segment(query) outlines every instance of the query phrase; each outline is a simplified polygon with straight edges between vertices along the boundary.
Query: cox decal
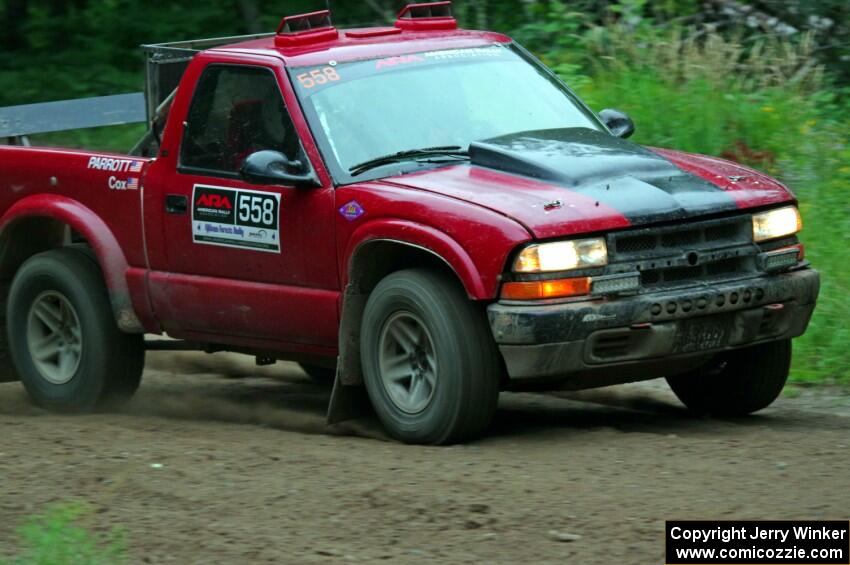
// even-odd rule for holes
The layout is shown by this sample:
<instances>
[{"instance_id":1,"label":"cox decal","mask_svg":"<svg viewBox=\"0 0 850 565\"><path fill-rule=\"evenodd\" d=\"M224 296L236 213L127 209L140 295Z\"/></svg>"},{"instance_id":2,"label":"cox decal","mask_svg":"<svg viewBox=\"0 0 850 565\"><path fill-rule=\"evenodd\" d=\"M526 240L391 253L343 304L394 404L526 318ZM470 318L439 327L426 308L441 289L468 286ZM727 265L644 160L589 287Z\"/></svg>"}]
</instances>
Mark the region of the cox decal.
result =
<instances>
[{"instance_id":1,"label":"cox decal","mask_svg":"<svg viewBox=\"0 0 850 565\"><path fill-rule=\"evenodd\" d=\"M110 176L108 180L108 185L109 189L114 190L139 190L139 179L135 178L125 179L120 179L114 176Z\"/></svg>"}]
</instances>

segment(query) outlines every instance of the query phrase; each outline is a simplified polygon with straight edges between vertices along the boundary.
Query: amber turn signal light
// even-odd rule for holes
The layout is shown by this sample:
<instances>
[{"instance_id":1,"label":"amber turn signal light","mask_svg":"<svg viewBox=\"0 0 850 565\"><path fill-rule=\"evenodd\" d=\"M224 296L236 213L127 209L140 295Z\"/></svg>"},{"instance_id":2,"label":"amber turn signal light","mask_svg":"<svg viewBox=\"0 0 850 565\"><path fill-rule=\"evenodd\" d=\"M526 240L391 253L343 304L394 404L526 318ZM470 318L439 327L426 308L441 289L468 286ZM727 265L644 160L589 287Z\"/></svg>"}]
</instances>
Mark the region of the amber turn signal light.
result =
<instances>
[{"instance_id":1,"label":"amber turn signal light","mask_svg":"<svg viewBox=\"0 0 850 565\"><path fill-rule=\"evenodd\" d=\"M511 282L503 284L501 295L502 299L509 300L534 300L558 298L586 295L590 293L591 281L589 277L573 278L526 282Z\"/></svg>"}]
</instances>

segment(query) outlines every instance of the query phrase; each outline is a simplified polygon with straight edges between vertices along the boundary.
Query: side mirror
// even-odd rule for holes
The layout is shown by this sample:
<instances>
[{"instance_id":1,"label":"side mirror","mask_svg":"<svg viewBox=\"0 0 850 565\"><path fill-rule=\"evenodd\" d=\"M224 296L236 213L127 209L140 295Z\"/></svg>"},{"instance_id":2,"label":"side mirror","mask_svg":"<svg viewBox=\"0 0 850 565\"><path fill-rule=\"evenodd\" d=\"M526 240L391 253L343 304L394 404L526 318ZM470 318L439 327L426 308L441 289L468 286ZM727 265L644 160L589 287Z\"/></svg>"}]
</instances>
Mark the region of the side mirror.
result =
<instances>
[{"instance_id":1,"label":"side mirror","mask_svg":"<svg viewBox=\"0 0 850 565\"><path fill-rule=\"evenodd\" d=\"M240 169L240 175L245 181L256 184L278 184L300 188L312 188L320 186L319 181L312 172L301 174L290 172L304 170L304 165L299 161L291 161L280 152L268 150L251 153L244 161Z\"/></svg>"},{"instance_id":2,"label":"side mirror","mask_svg":"<svg viewBox=\"0 0 850 565\"><path fill-rule=\"evenodd\" d=\"M599 113L599 116L612 134L620 138L626 139L633 135L636 129L633 121L626 113L613 109L605 109Z\"/></svg>"}]
</instances>

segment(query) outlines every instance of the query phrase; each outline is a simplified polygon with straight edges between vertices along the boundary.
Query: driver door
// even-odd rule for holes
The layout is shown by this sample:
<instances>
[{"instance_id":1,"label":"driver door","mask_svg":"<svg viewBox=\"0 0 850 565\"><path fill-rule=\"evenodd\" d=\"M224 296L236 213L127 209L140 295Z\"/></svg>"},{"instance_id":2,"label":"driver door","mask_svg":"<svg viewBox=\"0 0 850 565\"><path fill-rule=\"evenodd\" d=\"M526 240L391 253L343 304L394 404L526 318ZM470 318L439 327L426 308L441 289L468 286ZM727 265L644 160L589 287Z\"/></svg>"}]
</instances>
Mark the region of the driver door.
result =
<instances>
[{"instance_id":1,"label":"driver door","mask_svg":"<svg viewBox=\"0 0 850 565\"><path fill-rule=\"evenodd\" d=\"M292 187L254 185L241 180L239 172L242 163L250 154L264 149L282 152L292 161L308 163L279 88L284 75L278 75L272 67L211 63L201 71L186 119L177 166L163 167L154 196L162 201L149 203L146 209L160 208L164 257L151 256L150 294L155 315L166 331L173 336L208 341L238 342L250 345L290 343L336 346L338 282L333 231L333 188L297 189ZM149 214L145 224L154 225Z\"/></svg>"}]
</instances>

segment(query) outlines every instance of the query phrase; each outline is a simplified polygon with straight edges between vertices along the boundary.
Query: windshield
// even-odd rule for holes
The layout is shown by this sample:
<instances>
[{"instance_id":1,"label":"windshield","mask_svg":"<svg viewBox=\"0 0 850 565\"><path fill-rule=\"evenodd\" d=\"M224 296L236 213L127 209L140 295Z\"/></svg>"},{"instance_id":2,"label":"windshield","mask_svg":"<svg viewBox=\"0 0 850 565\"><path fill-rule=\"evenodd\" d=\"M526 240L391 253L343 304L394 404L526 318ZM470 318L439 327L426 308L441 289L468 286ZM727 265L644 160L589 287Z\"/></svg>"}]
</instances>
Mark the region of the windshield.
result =
<instances>
[{"instance_id":1,"label":"windshield","mask_svg":"<svg viewBox=\"0 0 850 565\"><path fill-rule=\"evenodd\" d=\"M580 127L603 130L594 116L558 81L511 46L495 45L486 47L435 51L382 59L290 69L291 77L312 130L338 183L353 181L352 171L360 164L398 153L436 147L457 147L466 150L472 142L524 131ZM434 158L420 163L412 159L375 168L356 180L380 177L434 165Z\"/></svg>"}]
</instances>

